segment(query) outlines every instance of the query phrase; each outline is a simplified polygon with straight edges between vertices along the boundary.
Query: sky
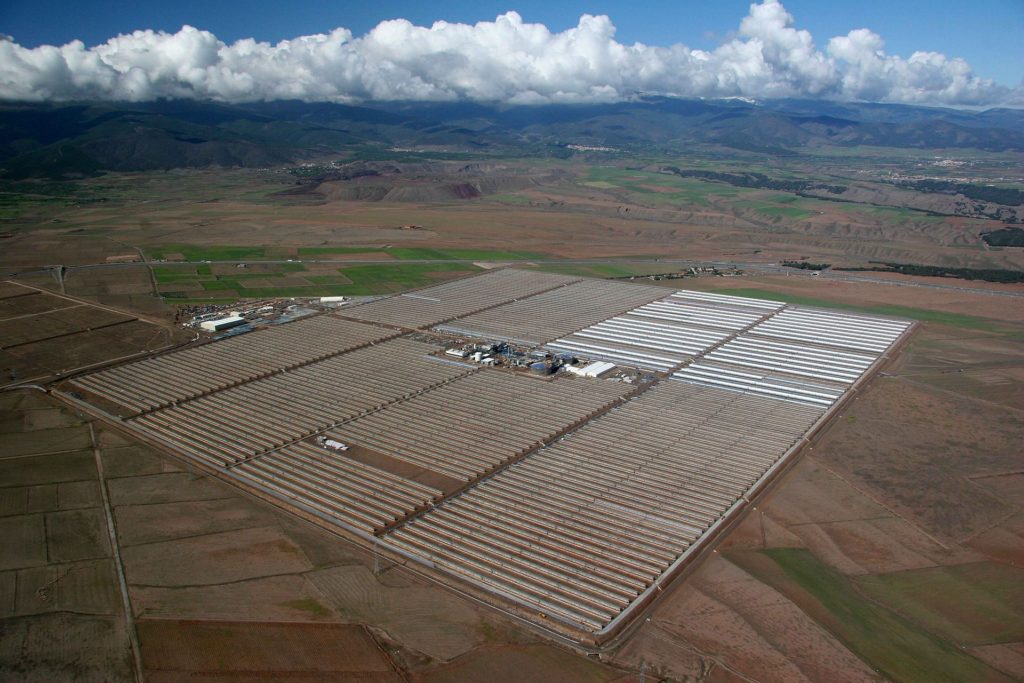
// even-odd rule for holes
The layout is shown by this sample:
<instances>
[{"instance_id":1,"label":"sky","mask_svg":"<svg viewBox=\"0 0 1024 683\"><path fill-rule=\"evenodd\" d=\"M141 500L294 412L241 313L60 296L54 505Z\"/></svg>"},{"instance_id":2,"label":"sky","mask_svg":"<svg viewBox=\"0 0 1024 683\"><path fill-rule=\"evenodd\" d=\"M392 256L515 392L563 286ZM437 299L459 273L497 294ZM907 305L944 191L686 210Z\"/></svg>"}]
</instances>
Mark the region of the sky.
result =
<instances>
[{"instance_id":1,"label":"sky","mask_svg":"<svg viewBox=\"0 0 1024 683\"><path fill-rule=\"evenodd\" d=\"M435 3L404 0L271 2L263 0L133 0L7 0L0 5L0 48L0 98L8 100L146 99L178 97L239 101L295 97L312 101L358 102L372 99L471 100L522 103L609 101L628 97L639 90L688 97L800 97L977 106L1024 103L1024 0L860 0L856 2L696 0L613 1L457 0Z\"/></svg>"}]
</instances>

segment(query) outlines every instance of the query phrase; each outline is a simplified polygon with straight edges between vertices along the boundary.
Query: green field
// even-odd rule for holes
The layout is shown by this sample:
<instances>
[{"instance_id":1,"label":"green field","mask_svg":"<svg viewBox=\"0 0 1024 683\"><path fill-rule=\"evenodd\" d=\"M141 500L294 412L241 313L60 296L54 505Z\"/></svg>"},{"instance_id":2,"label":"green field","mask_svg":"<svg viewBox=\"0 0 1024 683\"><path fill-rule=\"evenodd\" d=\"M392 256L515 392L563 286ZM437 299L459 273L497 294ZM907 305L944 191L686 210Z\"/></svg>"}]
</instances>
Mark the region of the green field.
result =
<instances>
[{"instance_id":1,"label":"green field","mask_svg":"<svg viewBox=\"0 0 1024 683\"><path fill-rule=\"evenodd\" d=\"M947 221L946 216L932 215L922 211L908 208L893 207L854 203L842 203L842 210L849 213L867 215L884 220L898 222L911 221L917 223L943 223Z\"/></svg>"},{"instance_id":2,"label":"green field","mask_svg":"<svg viewBox=\"0 0 1024 683\"><path fill-rule=\"evenodd\" d=\"M437 273L469 273L481 270L475 266L463 264L404 264L398 265L375 264L351 266L340 269L341 273L352 281L351 285L338 285L338 293L343 294L363 295L389 293L427 285L435 280L430 274Z\"/></svg>"},{"instance_id":3,"label":"green field","mask_svg":"<svg viewBox=\"0 0 1024 683\"><path fill-rule=\"evenodd\" d=\"M922 626L890 609L867 598L850 579L823 563L805 549L779 548L766 550L729 553L728 558L790 599L882 675L892 681L927 681L931 683L946 681L1009 681L1009 678L963 651L960 645L941 638Z\"/></svg>"},{"instance_id":4,"label":"green field","mask_svg":"<svg viewBox=\"0 0 1024 683\"><path fill-rule=\"evenodd\" d=\"M723 183L709 182L695 178L685 178L665 173L603 166L590 168L582 185L601 189L620 189L641 195L644 202L656 204L687 204L705 206L709 204L708 197L732 198L754 191L749 189L731 186Z\"/></svg>"},{"instance_id":5,"label":"green field","mask_svg":"<svg viewBox=\"0 0 1024 683\"><path fill-rule=\"evenodd\" d=\"M528 197L515 194L494 194L487 196L487 200L505 204L522 205L526 205L530 204L532 200Z\"/></svg>"},{"instance_id":6,"label":"green field","mask_svg":"<svg viewBox=\"0 0 1024 683\"><path fill-rule=\"evenodd\" d=\"M547 258L542 254L533 252L477 249L398 247L304 247L298 249L299 256L328 256L335 254L383 253L397 260L533 260Z\"/></svg>"},{"instance_id":7,"label":"green field","mask_svg":"<svg viewBox=\"0 0 1024 683\"><path fill-rule=\"evenodd\" d=\"M298 256L317 259L337 254L343 255L356 254L386 254L398 260L535 260L547 258L544 254L535 252L508 250L444 248L353 246L321 246L317 247L299 247L296 251ZM247 246L201 246L173 244L155 247L148 249L148 256L155 260L162 260L173 254L181 254L186 262L223 261L240 261L282 258L271 253L268 248ZM301 264L282 264L283 268L292 267L301 270Z\"/></svg>"},{"instance_id":8,"label":"green field","mask_svg":"<svg viewBox=\"0 0 1024 683\"><path fill-rule=\"evenodd\" d=\"M352 254L377 253L386 251L386 248L380 247L328 247L302 247L298 248L297 252L300 257L316 257L329 256L335 254Z\"/></svg>"},{"instance_id":9,"label":"green field","mask_svg":"<svg viewBox=\"0 0 1024 683\"><path fill-rule=\"evenodd\" d=\"M1020 641L1024 640L1024 569L990 562L981 562L945 567L938 567L859 577L855 580L860 589L879 602L891 606L917 623L928 625L929 629L954 642L971 645Z\"/></svg>"},{"instance_id":10,"label":"green field","mask_svg":"<svg viewBox=\"0 0 1024 683\"><path fill-rule=\"evenodd\" d=\"M277 272L237 273L217 276L197 274L198 268L187 266L154 268L158 283L182 286L161 288L163 297L176 301L199 300L201 291L222 297L228 293L238 297L257 298L298 297L312 297L328 295L348 295L352 296L386 294L424 286L449 278L453 274L469 274L480 270L475 265L456 263L396 263L392 264L368 264L345 266L337 269L337 274L303 275L296 285L296 274L305 269L301 264L273 264L281 267ZM290 274L289 284L273 287L248 287L243 284L245 280L282 278Z\"/></svg>"},{"instance_id":11,"label":"green field","mask_svg":"<svg viewBox=\"0 0 1024 683\"><path fill-rule=\"evenodd\" d=\"M782 218L794 220L802 220L816 214L818 212L805 207L809 204L813 204L813 200L804 200L793 195L779 194L768 197L762 201L739 201L734 203L734 207L751 209L763 215L774 218Z\"/></svg>"}]
</instances>

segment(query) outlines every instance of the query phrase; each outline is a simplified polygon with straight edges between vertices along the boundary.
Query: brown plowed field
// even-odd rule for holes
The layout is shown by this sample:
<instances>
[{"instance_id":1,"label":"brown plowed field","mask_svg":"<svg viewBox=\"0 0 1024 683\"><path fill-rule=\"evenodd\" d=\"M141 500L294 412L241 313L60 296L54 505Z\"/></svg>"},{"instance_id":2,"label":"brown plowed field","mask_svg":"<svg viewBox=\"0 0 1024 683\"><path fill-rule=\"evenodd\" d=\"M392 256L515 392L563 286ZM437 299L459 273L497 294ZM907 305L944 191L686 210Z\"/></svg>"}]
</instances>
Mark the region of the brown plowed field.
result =
<instances>
[{"instance_id":1,"label":"brown plowed field","mask_svg":"<svg viewBox=\"0 0 1024 683\"><path fill-rule=\"evenodd\" d=\"M31 381L45 381L59 373L67 373L77 368L167 346L176 340L181 341L188 337L179 329L167 328L137 319L131 314L93 306L12 283L4 283L9 296L0 300L0 348L0 386Z\"/></svg>"},{"instance_id":2,"label":"brown plowed field","mask_svg":"<svg viewBox=\"0 0 1024 683\"><path fill-rule=\"evenodd\" d=\"M193 677L205 679L266 678L280 679L316 677L320 679L386 682L403 680L369 633L362 626L339 624L319 624L142 620L137 623L147 678L151 680L176 680Z\"/></svg>"}]
</instances>

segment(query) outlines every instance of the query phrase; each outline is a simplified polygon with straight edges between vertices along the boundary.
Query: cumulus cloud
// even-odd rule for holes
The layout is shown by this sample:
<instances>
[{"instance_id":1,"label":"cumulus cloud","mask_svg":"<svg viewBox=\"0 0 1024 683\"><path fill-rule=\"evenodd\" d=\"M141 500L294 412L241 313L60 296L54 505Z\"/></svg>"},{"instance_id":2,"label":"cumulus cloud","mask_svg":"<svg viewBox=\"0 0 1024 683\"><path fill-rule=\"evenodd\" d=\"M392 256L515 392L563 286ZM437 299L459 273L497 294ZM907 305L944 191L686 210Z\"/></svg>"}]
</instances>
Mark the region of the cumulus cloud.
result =
<instances>
[{"instance_id":1,"label":"cumulus cloud","mask_svg":"<svg viewBox=\"0 0 1024 683\"><path fill-rule=\"evenodd\" d=\"M575 28L553 33L543 24L525 23L515 11L473 25L438 22L427 28L400 19L383 22L360 38L344 28L272 44L248 39L226 44L210 32L186 26L174 34L149 30L118 36L91 48L77 40L62 46L22 47L12 40L0 40L0 99L37 101L92 99L142 101L163 98L194 98L236 102L282 99L351 103L370 100L477 101L533 104L613 101L631 97L640 91L687 97L803 97L939 104L987 104L1010 100L1020 94L974 75L965 61L930 52L916 52L908 58L885 54L882 37L864 28L830 39L822 52L809 32L794 27L794 19L778 0L762 0L742 19L736 36L713 51L695 50L680 44L665 47L618 43L610 17L583 15Z\"/></svg>"}]
</instances>

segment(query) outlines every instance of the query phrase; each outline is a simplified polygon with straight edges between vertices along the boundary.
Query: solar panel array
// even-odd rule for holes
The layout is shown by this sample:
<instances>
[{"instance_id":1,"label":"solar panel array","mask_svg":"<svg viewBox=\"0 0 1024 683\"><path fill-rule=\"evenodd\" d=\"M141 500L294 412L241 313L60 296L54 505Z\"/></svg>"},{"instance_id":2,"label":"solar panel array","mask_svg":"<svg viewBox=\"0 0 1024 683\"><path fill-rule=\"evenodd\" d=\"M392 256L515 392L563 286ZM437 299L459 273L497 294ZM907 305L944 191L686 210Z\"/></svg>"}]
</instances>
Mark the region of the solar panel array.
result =
<instances>
[{"instance_id":1,"label":"solar panel array","mask_svg":"<svg viewBox=\"0 0 1024 683\"><path fill-rule=\"evenodd\" d=\"M594 281L590 280L573 284L457 319L437 329L458 334L530 344L540 344L611 317L622 312L664 296L665 291L662 287L607 281Z\"/></svg>"},{"instance_id":2,"label":"solar panel array","mask_svg":"<svg viewBox=\"0 0 1024 683\"><path fill-rule=\"evenodd\" d=\"M441 491L304 442L300 442L243 463L232 470L232 475L245 483L259 487L278 497L320 514L346 527L370 533L441 496Z\"/></svg>"},{"instance_id":3,"label":"solar panel array","mask_svg":"<svg viewBox=\"0 0 1024 683\"><path fill-rule=\"evenodd\" d=\"M444 570L555 619L592 632L604 627L664 571L789 449L824 411L719 389L669 381L594 420L552 446L543 449L383 537L386 543L423 558Z\"/></svg>"},{"instance_id":4,"label":"solar panel array","mask_svg":"<svg viewBox=\"0 0 1024 683\"><path fill-rule=\"evenodd\" d=\"M394 458L464 481L470 481L507 460L537 445L569 426L589 417L632 387L616 383L595 383L566 377L551 381L502 373L482 372L467 376L428 392L347 423L329 433L334 439L371 448Z\"/></svg>"},{"instance_id":5,"label":"solar panel array","mask_svg":"<svg viewBox=\"0 0 1024 683\"><path fill-rule=\"evenodd\" d=\"M811 342L846 349L858 350L878 354L883 353L908 327L909 323L857 315L835 313L819 310L793 308L783 311L757 328L756 333L761 336Z\"/></svg>"},{"instance_id":6,"label":"solar panel array","mask_svg":"<svg viewBox=\"0 0 1024 683\"><path fill-rule=\"evenodd\" d=\"M599 379L530 377L439 357L440 345L410 339L384 327L321 316L73 379L75 387L124 407L123 425L169 445L230 478L489 592L532 613L585 632L600 633L648 594L748 494L908 329L908 322L788 306L781 302L522 272L500 271L348 309L345 314L408 328L420 328L462 315L440 328L481 337L546 343L548 348L658 372L653 383L634 385ZM313 435L325 435L354 447L343 453L315 444Z\"/></svg>"},{"instance_id":7,"label":"solar panel array","mask_svg":"<svg viewBox=\"0 0 1024 683\"><path fill-rule=\"evenodd\" d=\"M184 444L192 454L218 466L228 465L303 438L338 423L472 371L472 367L449 363L426 355L438 348L422 342L399 338L330 358L294 370L244 384L144 414L129 420L130 424L168 441Z\"/></svg>"},{"instance_id":8,"label":"solar panel array","mask_svg":"<svg viewBox=\"0 0 1024 683\"><path fill-rule=\"evenodd\" d=\"M863 316L839 314L812 309L787 309L752 327L744 333L673 374L675 379L753 393L785 400L827 407L839 399L850 385L856 382L908 327L909 323Z\"/></svg>"},{"instance_id":9,"label":"solar panel array","mask_svg":"<svg viewBox=\"0 0 1024 683\"><path fill-rule=\"evenodd\" d=\"M316 316L286 324L105 370L75 379L74 383L81 388L135 412L150 410L302 365L393 336L398 333L380 327L347 321L331 316Z\"/></svg>"},{"instance_id":10,"label":"solar panel array","mask_svg":"<svg viewBox=\"0 0 1024 683\"><path fill-rule=\"evenodd\" d=\"M760 301L719 295L682 292L643 305L546 344L547 349L557 352L567 352L648 370L667 371L719 343L738 331L763 319L772 309Z\"/></svg>"},{"instance_id":11,"label":"solar panel array","mask_svg":"<svg viewBox=\"0 0 1024 683\"><path fill-rule=\"evenodd\" d=\"M547 273L512 270L496 270L477 276L430 287L345 309L344 314L352 318L408 328L424 328L450 319L568 284L578 282L580 278Z\"/></svg>"}]
</instances>

